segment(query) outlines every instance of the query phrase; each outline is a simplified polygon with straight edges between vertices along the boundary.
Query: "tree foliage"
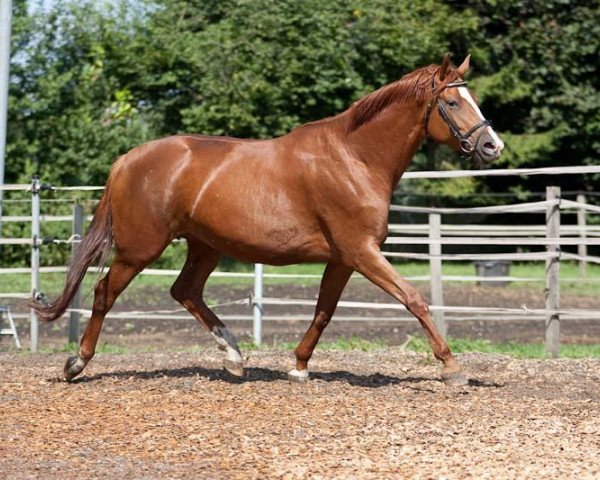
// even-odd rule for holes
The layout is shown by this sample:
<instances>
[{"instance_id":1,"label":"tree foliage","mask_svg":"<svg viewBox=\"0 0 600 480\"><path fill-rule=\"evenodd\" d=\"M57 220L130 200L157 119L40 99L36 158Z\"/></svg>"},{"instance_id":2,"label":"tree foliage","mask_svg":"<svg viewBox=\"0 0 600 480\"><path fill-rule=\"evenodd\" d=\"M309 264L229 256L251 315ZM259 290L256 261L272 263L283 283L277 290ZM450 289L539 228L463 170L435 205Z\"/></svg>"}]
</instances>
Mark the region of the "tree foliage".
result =
<instances>
[{"instance_id":1,"label":"tree foliage","mask_svg":"<svg viewBox=\"0 0 600 480\"><path fill-rule=\"evenodd\" d=\"M14 0L6 182L27 181L34 172L57 184L103 184L113 161L128 149L151 138L185 132L264 138L283 134L299 124L338 113L365 94L424 64L438 63L447 50L459 61L468 52L473 53L471 80L486 115L494 120L496 128L505 138L508 150L498 166L508 167L595 164L600 157L600 98L599 91L600 2L575 0L420 0L301 0L108 0L104 2L56 0L47 9L31 8L26 0ZM527 180L470 179L451 182L421 182L420 192L460 197L468 193L485 192L541 190L540 177ZM415 158L414 168L457 168L455 153L431 149ZM599 189L600 177L553 178L564 187L576 189Z\"/></svg>"},{"instance_id":2,"label":"tree foliage","mask_svg":"<svg viewBox=\"0 0 600 480\"><path fill-rule=\"evenodd\" d=\"M28 179L35 171L48 180L68 184L78 183L85 184L100 182L105 178L111 163L118 154L151 136L152 122L147 121L138 109L122 75L131 59L121 47L130 43L136 34L135 25L121 16L119 11L113 12L95 7L92 2L80 4L56 3L50 11L45 13L28 14L23 2L17 2L13 38L13 60L11 64L7 166L7 180Z\"/></svg>"},{"instance_id":3,"label":"tree foliage","mask_svg":"<svg viewBox=\"0 0 600 480\"><path fill-rule=\"evenodd\" d=\"M466 2L480 19L481 31L476 60L482 71L472 84L483 102L483 106L505 137L508 148L500 164L505 167L600 164L600 64L598 54L600 46L600 2L571 0L537 0L481 1L475 0ZM564 187L574 189L598 189L597 181L590 177L570 176L559 180ZM539 179L532 179L531 186L539 189ZM490 187L501 188L499 184L491 182Z\"/></svg>"},{"instance_id":4,"label":"tree foliage","mask_svg":"<svg viewBox=\"0 0 600 480\"><path fill-rule=\"evenodd\" d=\"M456 59L473 52L473 84L486 112L507 138L508 150L502 161L507 166L595 163L600 153L600 97L598 93L598 48L600 44L600 10L598 1L536 0L471 0L458 2L393 0L306 0L301 2L260 0L169 0L57 1L47 10L28 11L25 0L15 1L7 180L29 177L34 170L59 183L103 183L110 165L118 155L146 139L185 131L262 138L284 134L298 124L337 113L359 97L421 65L439 61L444 51L454 51ZM441 153L440 162L446 163L449 155Z\"/></svg>"},{"instance_id":5,"label":"tree foliage","mask_svg":"<svg viewBox=\"0 0 600 480\"><path fill-rule=\"evenodd\" d=\"M456 11L435 0L421 2L378 0L352 2L308 0L302 2L259 0L192 1L166 0L145 3L123 0L98 6L96 2L58 2L50 11L31 14L17 8L11 90L10 179L29 175L36 169L49 179L63 183L103 183L109 166L118 154L148 138L186 131L259 138L281 135L301 123L332 115L348 107L353 100L421 65L438 61L456 39L475 33L478 21L471 11Z\"/></svg>"}]
</instances>

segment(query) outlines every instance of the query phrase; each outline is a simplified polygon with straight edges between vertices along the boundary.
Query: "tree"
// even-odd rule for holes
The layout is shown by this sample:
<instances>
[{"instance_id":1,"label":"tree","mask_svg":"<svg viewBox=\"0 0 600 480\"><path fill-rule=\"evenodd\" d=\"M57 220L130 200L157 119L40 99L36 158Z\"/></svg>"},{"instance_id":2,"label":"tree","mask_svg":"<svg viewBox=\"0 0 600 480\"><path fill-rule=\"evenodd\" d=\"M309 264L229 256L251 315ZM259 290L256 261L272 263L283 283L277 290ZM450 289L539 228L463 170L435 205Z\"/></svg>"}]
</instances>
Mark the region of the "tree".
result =
<instances>
[{"instance_id":1,"label":"tree","mask_svg":"<svg viewBox=\"0 0 600 480\"><path fill-rule=\"evenodd\" d=\"M498 165L507 167L598 164L600 160L600 64L597 59L600 43L600 5L598 1L537 0L475 1L457 2L457 11L474 10L480 19L481 29L475 52L475 65L480 66L480 73L473 83L486 111L506 138L507 151ZM596 176L552 178L566 189L598 189ZM544 180L532 177L523 188L523 180L513 180L512 189L542 189ZM507 182L485 181L490 189L506 189Z\"/></svg>"},{"instance_id":2,"label":"tree","mask_svg":"<svg viewBox=\"0 0 600 480\"><path fill-rule=\"evenodd\" d=\"M119 3L117 12L94 6L93 2L75 3L56 3L49 12L26 13L25 2L16 2L11 71L9 120L7 158L7 181L28 180L33 172L38 172L46 180L63 184L91 184L104 183L110 166L117 156L154 135L150 116L139 110L128 87L126 73L130 59L123 46L131 42L136 32L136 23L122 14L128 3Z\"/></svg>"},{"instance_id":3,"label":"tree","mask_svg":"<svg viewBox=\"0 0 600 480\"><path fill-rule=\"evenodd\" d=\"M258 0L233 0L218 2L164 0L151 5L146 38L138 55L146 65L139 87L149 95L150 101L164 116L163 126L170 129L162 133L173 133L173 129L213 134L263 138L284 134L299 124L339 113L361 96L424 64L440 61L443 54L451 45L451 39L474 31L477 25L476 18L469 12L455 12L439 1L429 0L422 2L379 0L349 2L341 0L326 2L307 0L302 2Z\"/></svg>"},{"instance_id":4,"label":"tree","mask_svg":"<svg viewBox=\"0 0 600 480\"><path fill-rule=\"evenodd\" d=\"M27 181L35 171L46 181L61 184L103 184L114 160L130 148L152 138L186 132L261 138L282 135L299 124L336 114L367 93L422 65L438 63L447 50L461 60L467 52L473 53L471 83L486 113L506 140L507 150L498 166L542 166L597 163L600 156L600 103L597 53L600 46L600 10L598 1L536 0L411 1L407 0L278 0L166 0L56 1L46 10L29 11L27 0L15 0L10 92L6 182ZM526 196L530 190L542 190L543 178L526 179L468 179L400 184L406 199L406 188L422 193L452 196L455 203L474 202L467 194L479 192L478 202L489 202L488 192L509 190ZM455 153L429 147L429 154L418 153L413 168L458 168ZM566 189L596 189L600 178L571 176L554 180Z\"/></svg>"}]
</instances>

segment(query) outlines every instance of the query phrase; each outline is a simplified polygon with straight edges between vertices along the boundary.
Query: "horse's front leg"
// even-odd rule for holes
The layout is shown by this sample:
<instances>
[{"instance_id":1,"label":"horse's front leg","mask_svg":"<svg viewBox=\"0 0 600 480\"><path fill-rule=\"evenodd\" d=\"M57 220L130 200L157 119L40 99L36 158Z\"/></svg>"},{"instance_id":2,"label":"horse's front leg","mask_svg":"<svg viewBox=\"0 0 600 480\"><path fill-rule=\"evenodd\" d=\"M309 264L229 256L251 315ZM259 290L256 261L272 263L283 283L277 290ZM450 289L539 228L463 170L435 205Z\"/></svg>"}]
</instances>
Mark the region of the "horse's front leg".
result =
<instances>
[{"instance_id":1,"label":"horse's front leg","mask_svg":"<svg viewBox=\"0 0 600 480\"><path fill-rule=\"evenodd\" d=\"M353 271L352 267L328 262L322 280L314 318L311 325L298 346L295 351L296 359L296 368L288 373L289 381L300 382L308 380L308 372L307 365L318 342L321 335L331 319L343 290L347 283Z\"/></svg>"},{"instance_id":2,"label":"horse's front leg","mask_svg":"<svg viewBox=\"0 0 600 480\"><path fill-rule=\"evenodd\" d=\"M358 260L355 268L368 279L401 302L419 321L424 329L434 354L437 359L443 362L445 368L442 373L442 378L447 384L458 385L465 385L469 382L462 372L460 366L453 356L447 343L439 333L430 315L428 306L418 291L399 275L381 253L379 246L371 242L359 251L357 256Z\"/></svg>"}]
</instances>

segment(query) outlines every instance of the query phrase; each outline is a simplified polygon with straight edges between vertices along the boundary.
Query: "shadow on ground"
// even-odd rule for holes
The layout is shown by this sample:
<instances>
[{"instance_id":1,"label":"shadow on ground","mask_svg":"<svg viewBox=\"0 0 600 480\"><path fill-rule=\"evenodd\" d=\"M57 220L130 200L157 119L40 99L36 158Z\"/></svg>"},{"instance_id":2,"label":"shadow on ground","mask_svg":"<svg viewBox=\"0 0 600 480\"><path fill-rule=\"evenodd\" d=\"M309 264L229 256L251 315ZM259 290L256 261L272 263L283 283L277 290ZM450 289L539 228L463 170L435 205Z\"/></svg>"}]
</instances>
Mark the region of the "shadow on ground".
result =
<instances>
[{"instance_id":1,"label":"shadow on ground","mask_svg":"<svg viewBox=\"0 0 600 480\"><path fill-rule=\"evenodd\" d=\"M287 381L289 376L284 372L262 368L246 368L244 377L236 377L221 369L197 367L187 368L162 369L145 371L135 370L102 373L91 376L85 376L75 379L70 383L79 384L100 381L104 379L135 379L148 380L162 378L188 378L197 376L213 381L222 381L234 384L240 384L248 382L264 382ZM345 371L334 371L330 372L311 372L311 380L330 382L341 382L360 387L377 388L398 384L411 385L432 381L442 381L438 378L421 376L395 377L378 373L367 375L361 375ZM503 384L492 383L470 378L469 386L484 388L503 388Z\"/></svg>"}]
</instances>

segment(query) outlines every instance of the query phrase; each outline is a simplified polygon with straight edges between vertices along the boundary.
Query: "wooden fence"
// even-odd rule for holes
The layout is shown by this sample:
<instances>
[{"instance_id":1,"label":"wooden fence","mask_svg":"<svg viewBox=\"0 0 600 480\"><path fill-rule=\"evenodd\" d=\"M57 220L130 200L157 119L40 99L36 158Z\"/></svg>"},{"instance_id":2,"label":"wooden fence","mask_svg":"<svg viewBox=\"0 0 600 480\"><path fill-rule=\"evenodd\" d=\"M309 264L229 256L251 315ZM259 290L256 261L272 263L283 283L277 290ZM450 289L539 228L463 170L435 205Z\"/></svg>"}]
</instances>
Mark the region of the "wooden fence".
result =
<instances>
[{"instance_id":1,"label":"wooden fence","mask_svg":"<svg viewBox=\"0 0 600 480\"><path fill-rule=\"evenodd\" d=\"M428 253L392 251L384 247L383 252L387 257L429 261L430 275L411 278L415 280L428 280L431 285L431 310L436 323L443 334L447 332L447 321L457 315L480 319L545 319L547 353L558 357L560 345L560 321L579 318L600 319L600 312L580 309L560 310L560 260L578 260L580 276L585 278L587 262L600 263L600 258L587 255L587 245L600 245L600 226L587 224L587 213L600 213L600 207L588 204L581 194L574 200L561 199L559 187L548 187L544 201L474 208L430 208L392 205L391 211L426 214L429 221L421 224L389 224L390 236L384 245L428 245ZM443 290L443 280L460 281L539 281L539 278L461 276L442 276L442 262L475 260L544 261L546 265L546 303L543 309L445 306ZM40 267L40 247L45 243L69 243L75 251L83 230L84 219L82 207L75 205L72 216L50 216L41 214L40 197L44 190L101 190L103 187L54 187L43 185L36 177L30 185L0 185L5 190L30 190L31 196L32 216L3 216L2 222L31 222L31 238L0 238L0 244L24 245L31 247L31 262L29 267L15 268L0 268L0 274L31 273L31 292L0 294L0 298L35 298L42 294L40 290L40 273L66 271L66 267ZM263 274L262 265L255 265L255 273L237 272L215 272L213 276L222 276L254 278L254 293L251 298L238 300L232 303L252 305L253 311L252 319L255 342L261 344L262 321L274 318L263 314L267 305L315 305L315 300L263 298L263 278L315 278L319 275ZM543 213L546 221L537 225L459 225L442 223L445 217L451 215L486 214L512 215L521 213ZM409 172L407 178L444 178L460 176L584 173L600 172L600 167L569 167L568 173L561 168L545 169L470 171L432 172ZM476 246L491 245L536 247L545 249L541 251L506 253L444 253L443 245L463 245ZM41 239L40 234L40 222L56 222L72 221L72 236L67 239ZM90 311L82 309L79 294L69 309L69 341L76 341L81 317L90 315ZM178 311L143 311L110 313L108 317L127 318L182 318ZM405 310L402 305L361 302L340 302L340 307ZM38 323L35 314L30 312L31 351L38 350ZM561 214L577 214L577 225L561 225ZM142 273L152 275L177 275L180 271L147 269ZM577 245L577 254L560 251L563 245ZM339 320L361 320L361 317L335 317ZM395 320L406 321L411 317L402 315Z\"/></svg>"}]
</instances>

